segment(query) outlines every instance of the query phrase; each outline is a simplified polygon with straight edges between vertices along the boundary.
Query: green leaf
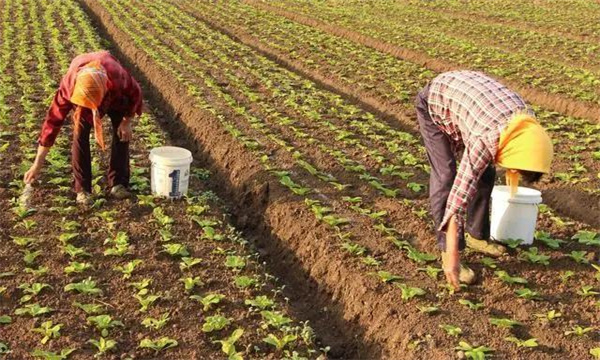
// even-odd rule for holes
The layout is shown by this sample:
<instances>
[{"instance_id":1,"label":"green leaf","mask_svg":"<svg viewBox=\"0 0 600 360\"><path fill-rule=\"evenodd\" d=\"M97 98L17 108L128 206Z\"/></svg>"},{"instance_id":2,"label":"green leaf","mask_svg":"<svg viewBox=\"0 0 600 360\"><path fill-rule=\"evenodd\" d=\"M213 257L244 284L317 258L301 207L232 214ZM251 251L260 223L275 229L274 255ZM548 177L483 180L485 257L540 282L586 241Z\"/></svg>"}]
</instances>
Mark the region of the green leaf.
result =
<instances>
[{"instance_id":1,"label":"green leaf","mask_svg":"<svg viewBox=\"0 0 600 360\"><path fill-rule=\"evenodd\" d=\"M490 324L503 328L512 328L515 326L522 326L523 324L517 321L512 320L507 318L490 318L489 320Z\"/></svg>"}]
</instances>

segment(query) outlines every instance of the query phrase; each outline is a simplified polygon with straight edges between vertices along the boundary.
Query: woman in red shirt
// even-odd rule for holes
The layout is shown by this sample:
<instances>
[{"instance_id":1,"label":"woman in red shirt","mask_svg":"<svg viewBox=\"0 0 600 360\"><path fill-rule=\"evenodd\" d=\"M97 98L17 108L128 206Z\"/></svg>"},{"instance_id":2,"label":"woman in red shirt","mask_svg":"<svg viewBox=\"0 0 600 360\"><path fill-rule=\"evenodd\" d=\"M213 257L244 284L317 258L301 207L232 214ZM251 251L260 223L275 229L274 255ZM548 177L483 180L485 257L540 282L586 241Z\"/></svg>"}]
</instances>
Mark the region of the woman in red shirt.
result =
<instances>
[{"instance_id":1,"label":"woman in red shirt","mask_svg":"<svg viewBox=\"0 0 600 360\"><path fill-rule=\"evenodd\" d=\"M68 71L62 80L44 121L39 139L37 155L33 164L24 177L25 184L31 184L37 179L43 167L45 159L70 111L74 110L72 117L74 122L72 152L72 165L74 177L74 187L77 194L77 202L81 204L89 204L91 199L92 179L90 145L89 136L93 127L97 144L105 151L101 120L105 114L111 119L113 133L108 178L112 196L121 200L130 196L128 189L130 175L129 162L129 142L132 136L131 121L135 115L142 115L142 96L139 84L119 62L107 51L78 55L71 63Z\"/></svg>"}]
</instances>

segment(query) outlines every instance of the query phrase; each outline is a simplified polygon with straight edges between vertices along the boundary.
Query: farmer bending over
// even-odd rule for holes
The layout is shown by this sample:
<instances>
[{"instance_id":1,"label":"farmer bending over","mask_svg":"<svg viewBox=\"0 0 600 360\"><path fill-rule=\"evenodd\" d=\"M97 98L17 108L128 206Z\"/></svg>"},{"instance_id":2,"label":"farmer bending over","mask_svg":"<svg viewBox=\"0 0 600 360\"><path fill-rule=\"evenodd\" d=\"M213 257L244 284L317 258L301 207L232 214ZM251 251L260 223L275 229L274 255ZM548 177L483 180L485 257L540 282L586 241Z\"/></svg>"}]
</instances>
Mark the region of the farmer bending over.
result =
<instances>
[{"instance_id":1,"label":"farmer bending over","mask_svg":"<svg viewBox=\"0 0 600 360\"><path fill-rule=\"evenodd\" d=\"M477 251L493 256L499 256L507 251L501 244L489 243L490 231L489 206L496 173L495 165L505 168L507 181L514 189L520 176L528 182L538 181L542 175L549 172L553 154L553 146L550 138L537 121L534 114L521 97L500 83L480 72L466 71L452 71L440 75L431 81L416 97L417 117L431 167L430 184L430 199L431 211L437 231L437 239L442 252L443 269L449 283L458 289L460 282L471 284L475 281L474 271L460 264L460 251L467 246ZM456 163L460 151L462 155L458 169Z\"/></svg>"},{"instance_id":2,"label":"farmer bending over","mask_svg":"<svg viewBox=\"0 0 600 360\"><path fill-rule=\"evenodd\" d=\"M32 184L39 175L46 157L70 111L74 110L72 117L73 121L72 166L77 202L81 204L89 204L91 200L92 180L90 145L90 132L93 127L97 144L103 151L106 149L102 126L102 118L106 114L111 118L113 133L108 178L112 197L122 200L130 195L128 189L130 175L129 160L129 142L132 136L131 120L136 114L141 116L142 106L142 98L140 86L124 67L107 50L78 56L71 62L68 72L63 78L44 121L38 143L37 155L33 164L24 177L25 183Z\"/></svg>"}]
</instances>

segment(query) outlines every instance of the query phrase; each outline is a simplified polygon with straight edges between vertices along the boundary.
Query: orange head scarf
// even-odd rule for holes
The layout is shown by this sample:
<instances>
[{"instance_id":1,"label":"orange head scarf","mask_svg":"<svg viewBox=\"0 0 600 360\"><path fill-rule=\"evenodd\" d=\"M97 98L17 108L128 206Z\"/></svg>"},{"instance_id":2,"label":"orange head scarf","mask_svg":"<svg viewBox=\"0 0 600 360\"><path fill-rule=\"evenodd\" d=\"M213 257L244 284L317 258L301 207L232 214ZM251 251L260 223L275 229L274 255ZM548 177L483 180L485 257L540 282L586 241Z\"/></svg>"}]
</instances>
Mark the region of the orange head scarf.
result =
<instances>
[{"instance_id":1,"label":"orange head scarf","mask_svg":"<svg viewBox=\"0 0 600 360\"><path fill-rule=\"evenodd\" d=\"M104 139L101 120L98 109L102 102L107 91L108 85L108 78L105 70L102 66L99 61L93 61L82 68L78 73L76 78L75 85L70 101L77 106L74 115L74 121L78 129L78 124L81 119L82 108L87 108L91 110L93 114L94 135L98 144L102 150L106 150Z\"/></svg>"},{"instance_id":2,"label":"orange head scarf","mask_svg":"<svg viewBox=\"0 0 600 360\"><path fill-rule=\"evenodd\" d=\"M547 133L533 116L529 114L515 114L507 126L502 132L500 137L498 149L496 156L496 164L507 169L506 177L507 183L511 188L511 194L515 192L518 185L519 177L518 170L525 170L534 172L549 173L551 164L553 157L553 145L551 140Z\"/></svg>"}]
</instances>

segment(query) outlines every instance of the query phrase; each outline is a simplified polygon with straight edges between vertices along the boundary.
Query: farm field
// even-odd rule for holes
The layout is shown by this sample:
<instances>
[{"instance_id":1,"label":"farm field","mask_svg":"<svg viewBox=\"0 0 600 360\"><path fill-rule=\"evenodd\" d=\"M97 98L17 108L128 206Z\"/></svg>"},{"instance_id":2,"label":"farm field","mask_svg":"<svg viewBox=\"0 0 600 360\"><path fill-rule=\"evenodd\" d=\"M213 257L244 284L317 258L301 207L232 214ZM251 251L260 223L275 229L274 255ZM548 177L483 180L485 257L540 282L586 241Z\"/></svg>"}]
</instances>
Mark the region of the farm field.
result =
<instances>
[{"instance_id":1,"label":"farm field","mask_svg":"<svg viewBox=\"0 0 600 360\"><path fill-rule=\"evenodd\" d=\"M0 0L0 225L0 359L88 359L95 356L118 359L326 359L432 358L567 359L600 359L600 157L598 27L580 14L600 14L600 5L590 1L544 2L534 9L526 0L502 6L497 1L449 2L274 1L92 0ZM477 284L456 292L446 286L428 210L427 194L429 166L417 129L413 101L417 92L442 70L459 67L486 71L523 91L554 140L557 157L551 175L539 185L547 204L541 205L536 240L531 248L512 244L508 254L498 259L467 253L466 260L481 275ZM31 210L19 206L23 174L33 159L40 122L62 74L75 54L107 48L142 82L149 109L134 128L132 187L138 197L121 203L104 197L106 155L95 153L95 202L90 210L77 208L70 188L69 129L64 129L50 157ZM149 187L149 149L166 143L194 149L195 159L190 196L175 203L151 197ZM521 10L535 13L527 23L515 14Z\"/></svg>"}]
</instances>

